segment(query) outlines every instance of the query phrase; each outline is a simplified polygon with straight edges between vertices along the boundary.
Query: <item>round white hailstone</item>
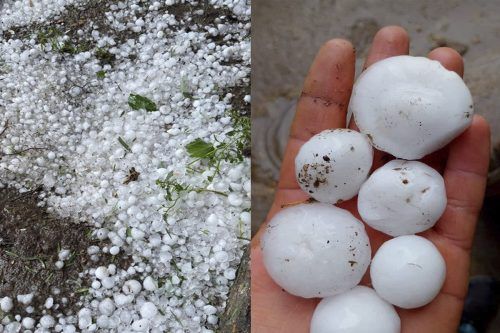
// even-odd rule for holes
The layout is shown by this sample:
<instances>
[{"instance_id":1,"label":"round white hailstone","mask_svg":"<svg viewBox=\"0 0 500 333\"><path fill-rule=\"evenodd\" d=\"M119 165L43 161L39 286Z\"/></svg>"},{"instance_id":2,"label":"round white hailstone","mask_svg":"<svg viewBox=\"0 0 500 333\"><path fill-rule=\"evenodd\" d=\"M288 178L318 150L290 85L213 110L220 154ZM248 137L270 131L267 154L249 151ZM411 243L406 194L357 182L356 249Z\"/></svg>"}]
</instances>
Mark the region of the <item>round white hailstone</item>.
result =
<instances>
[{"instance_id":1,"label":"round white hailstone","mask_svg":"<svg viewBox=\"0 0 500 333\"><path fill-rule=\"evenodd\" d=\"M33 328L35 324L35 320L34 319L29 317L26 317L22 319L22 326L27 329L31 329Z\"/></svg>"},{"instance_id":2,"label":"round white hailstone","mask_svg":"<svg viewBox=\"0 0 500 333\"><path fill-rule=\"evenodd\" d=\"M48 297L45 302L44 304L45 308L49 309L53 307L54 301L52 297Z\"/></svg>"},{"instance_id":3,"label":"round white hailstone","mask_svg":"<svg viewBox=\"0 0 500 333\"><path fill-rule=\"evenodd\" d=\"M158 312L157 308L154 303L150 302L146 302L141 306L140 311L140 313L143 318L148 319L155 317Z\"/></svg>"},{"instance_id":4,"label":"round white hailstone","mask_svg":"<svg viewBox=\"0 0 500 333\"><path fill-rule=\"evenodd\" d=\"M115 308L115 306L113 302L110 298L105 298L99 303L98 308L101 314L108 316L109 316L114 312Z\"/></svg>"},{"instance_id":5,"label":"round white hailstone","mask_svg":"<svg viewBox=\"0 0 500 333\"><path fill-rule=\"evenodd\" d=\"M109 289L113 288L115 284L115 280L114 279L110 277L105 277L101 282L103 287L107 289Z\"/></svg>"},{"instance_id":6,"label":"round white hailstone","mask_svg":"<svg viewBox=\"0 0 500 333\"><path fill-rule=\"evenodd\" d=\"M70 254L71 254L70 250L66 249L64 249L59 252L58 257L60 261L64 261L69 258Z\"/></svg>"},{"instance_id":7,"label":"round white hailstone","mask_svg":"<svg viewBox=\"0 0 500 333\"><path fill-rule=\"evenodd\" d=\"M41 317L39 321L40 325L44 328L50 328L54 326L55 325L55 321L53 317L49 315L45 315Z\"/></svg>"},{"instance_id":8,"label":"round white hailstone","mask_svg":"<svg viewBox=\"0 0 500 333\"><path fill-rule=\"evenodd\" d=\"M240 195L236 193L230 193L227 198L228 201L230 205L235 206L237 207L242 205L243 201Z\"/></svg>"},{"instance_id":9,"label":"round white hailstone","mask_svg":"<svg viewBox=\"0 0 500 333\"><path fill-rule=\"evenodd\" d=\"M412 160L418 159L443 147L470 126L473 116L473 101L469 90L458 74L445 68L437 61L423 57L397 56L385 59L374 64L361 74L354 85L350 105L350 109L361 132L370 136L375 147L399 158Z\"/></svg>"},{"instance_id":10,"label":"round white hailstone","mask_svg":"<svg viewBox=\"0 0 500 333\"><path fill-rule=\"evenodd\" d=\"M75 326L70 324L71 325L68 325L64 326L63 331L65 333L74 333L76 332L76 328Z\"/></svg>"},{"instance_id":11,"label":"round white hailstone","mask_svg":"<svg viewBox=\"0 0 500 333\"><path fill-rule=\"evenodd\" d=\"M224 271L224 277L228 279L228 280L232 280L235 279L236 275L236 270L234 269L226 269L228 270Z\"/></svg>"},{"instance_id":12,"label":"round white hailstone","mask_svg":"<svg viewBox=\"0 0 500 333\"><path fill-rule=\"evenodd\" d=\"M101 266L96 269L94 275L95 273L96 278L100 279L101 280L109 276L109 273L106 267L105 266Z\"/></svg>"},{"instance_id":13,"label":"round white hailstone","mask_svg":"<svg viewBox=\"0 0 500 333\"><path fill-rule=\"evenodd\" d=\"M363 286L357 286L352 289L336 296L325 298L319 303L314 312L311 322L310 333L399 333L401 324L400 319L393 306L379 297L373 289Z\"/></svg>"},{"instance_id":14,"label":"round white hailstone","mask_svg":"<svg viewBox=\"0 0 500 333\"><path fill-rule=\"evenodd\" d=\"M62 269L64 266L64 262L62 261L57 261L56 260L55 265L57 269Z\"/></svg>"},{"instance_id":15,"label":"round white hailstone","mask_svg":"<svg viewBox=\"0 0 500 333\"><path fill-rule=\"evenodd\" d=\"M112 246L109 251L110 254L114 256L118 254L120 250L121 249L117 246Z\"/></svg>"},{"instance_id":16,"label":"round white hailstone","mask_svg":"<svg viewBox=\"0 0 500 333\"><path fill-rule=\"evenodd\" d=\"M148 330L149 326L149 320L145 319L141 319L139 320L135 320L132 324L132 329L137 332L144 332Z\"/></svg>"},{"instance_id":17,"label":"round white hailstone","mask_svg":"<svg viewBox=\"0 0 500 333\"><path fill-rule=\"evenodd\" d=\"M13 302L11 298L9 297L3 297L0 301L0 308L2 311L3 312L7 313L11 311L13 307Z\"/></svg>"},{"instance_id":18,"label":"round white hailstone","mask_svg":"<svg viewBox=\"0 0 500 333\"><path fill-rule=\"evenodd\" d=\"M150 276L148 276L144 279L143 284L143 286L145 290L152 291L156 290L158 288L157 285L156 281Z\"/></svg>"},{"instance_id":19,"label":"round white hailstone","mask_svg":"<svg viewBox=\"0 0 500 333\"><path fill-rule=\"evenodd\" d=\"M92 317L91 310L86 308L82 308L78 313L78 325L81 330L85 329L91 325L92 323Z\"/></svg>"},{"instance_id":20,"label":"round white hailstone","mask_svg":"<svg viewBox=\"0 0 500 333\"><path fill-rule=\"evenodd\" d=\"M406 235L397 237L386 242L379 248L372 261L370 272L373 287L380 296L392 304L407 309L417 308L425 305L432 301L439 292L444 282L446 273L445 261L436 247L428 240L422 237L413 235Z\"/></svg>"},{"instance_id":21,"label":"round white hailstone","mask_svg":"<svg viewBox=\"0 0 500 333\"><path fill-rule=\"evenodd\" d=\"M216 313L217 311L216 307L215 307L211 305L205 305L203 308L205 314L210 315L212 315Z\"/></svg>"},{"instance_id":22,"label":"round white hailstone","mask_svg":"<svg viewBox=\"0 0 500 333\"><path fill-rule=\"evenodd\" d=\"M133 297L132 295L116 294L113 295L113 296L116 306L119 307L126 305L132 302L134 298Z\"/></svg>"},{"instance_id":23,"label":"round white hailstone","mask_svg":"<svg viewBox=\"0 0 500 333\"><path fill-rule=\"evenodd\" d=\"M102 315L97 318L96 323L99 328L108 328L110 322L109 317L105 316L106 315Z\"/></svg>"},{"instance_id":24,"label":"round white hailstone","mask_svg":"<svg viewBox=\"0 0 500 333\"><path fill-rule=\"evenodd\" d=\"M375 229L392 236L397 236L418 233L433 227L445 210L447 202L445 186L443 177L436 171L423 163L416 161L393 160L376 170L362 186L358 196L358 210L362 220Z\"/></svg>"},{"instance_id":25,"label":"round white hailstone","mask_svg":"<svg viewBox=\"0 0 500 333\"><path fill-rule=\"evenodd\" d=\"M367 136L349 129L336 129L334 130L326 130L314 136L301 147L295 159L295 172L298 183L302 190L318 201L328 203L338 203L352 198L357 194L362 184L366 180L373 161L373 150Z\"/></svg>"},{"instance_id":26,"label":"round white hailstone","mask_svg":"<svg viewBox=\"0 0 500 333\"><path fill-rule=\"evenodd\" d=\"M264 264L269 274L275 282L291 294L307 298L332 296L352 288L359 283L370 262L371 252L369 240L362 223L347 211L328 204L314 203L298 205L283 209L272 218L261 240L261 245L263 253Z\"/></svg>"},{"instance_id":27,"label":"round white hailstone","mask_svg":"<svg viewBox=\"0 0 500 333\"><path fill-rule=\"evenodd\" d=\"M212 315L211 315L207 317L207 321L208 323L213 325L217 324L218 320L218 318L216 316Z\"/></svg>"},{"instance_id":28,"label":"round white hailstone","mask_svg":"<svg viewBox=\"0 0 500 333\"><path fill-rule=\"evenodd\" d=\"M129 280L125 282L122 288L122 291L127 295L133 294L137 294L141 291L142 287L141 283L136 280Z\"/></svg>"}]
</instances>

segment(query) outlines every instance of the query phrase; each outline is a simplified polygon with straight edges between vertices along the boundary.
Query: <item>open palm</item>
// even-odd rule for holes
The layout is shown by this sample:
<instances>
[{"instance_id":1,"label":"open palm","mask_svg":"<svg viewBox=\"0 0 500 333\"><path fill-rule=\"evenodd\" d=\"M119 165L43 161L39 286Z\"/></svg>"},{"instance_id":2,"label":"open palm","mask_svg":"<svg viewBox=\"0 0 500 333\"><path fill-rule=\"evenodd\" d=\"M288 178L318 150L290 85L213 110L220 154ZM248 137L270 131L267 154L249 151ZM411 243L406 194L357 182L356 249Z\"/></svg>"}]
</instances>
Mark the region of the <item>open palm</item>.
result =
<instances>
[{"instance_id":1,"label":"open palm","mask_svg":"<svg viewBox=\"0 0 500 333\"><path fill-rule=\"evenodd\" d=\"M485 190L490 148L490 137L488 123L481 116L474 116L472 126L445 148L425 158L424 162L441 172L444 176L448 200L447 208L435 227L421 234L436 245L445 259L447 267L447 277L440 293L429 305L413 310L398 309L404 333L439 333L456 332L467 290L472 240ZM280 179L273 205L268 216L268 221L285 204L305 200L308 196L301 191L295 179L294 160L300 146L312 136L326 129L346 127L346 114L355 74L355 51L349 41L335 39L328 42L321 48L310 69L298 105L283 163ZM310 318L319 299L304 299L290 295L273 282L264 268L259 243L262 228L252 241L252 332L261 333L274 332L301 333L309 332ZM410 38L401 27L386 27L377 32L365 63L365 67L387 57L408 54ZM463 75L463 60L457 52L448 48L438 48L429 53L428 57L439 61L448 69ZM389 237L365 225L370 239L373 254ZM383 152L375 152L373 168L377 168L392 158ZM359 217L356 208L356 198L339 205ZM367 273L362 283L370 285L369 277ZM352 122L349 127L356 128Z\"/></svg>"}]
</instances>

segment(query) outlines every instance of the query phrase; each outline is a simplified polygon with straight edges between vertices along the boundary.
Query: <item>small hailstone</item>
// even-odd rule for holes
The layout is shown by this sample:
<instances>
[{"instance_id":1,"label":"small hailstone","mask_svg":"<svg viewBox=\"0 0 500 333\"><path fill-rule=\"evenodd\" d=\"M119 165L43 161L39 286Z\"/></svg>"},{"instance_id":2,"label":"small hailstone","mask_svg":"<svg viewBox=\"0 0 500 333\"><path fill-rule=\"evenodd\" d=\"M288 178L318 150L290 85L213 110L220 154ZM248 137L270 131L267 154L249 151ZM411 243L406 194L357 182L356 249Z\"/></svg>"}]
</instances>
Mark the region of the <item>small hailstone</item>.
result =
<instances>
[{"instance_id":1,"label":"small hailstone","mask_svg":"<svg viewBox=\"0 0 500 333\"><path fill-rule=\"evenodd\" d=\"M35 324L35 320L32 318L28 317L24 317L21 322L23 327L27 329L31 329L33 328Z\"/></svg>"},{"instance_id":2,"label":"small hailstone","mask_svg":"<svg viewBox=\"0 0 500 333\"><path fill-rule=\"evenodd\" d=\"M47 154L47 158L50 160L54 160L56 155L55 154L54 152L50 152Z\"/></svg>"},{"instance_id":3,"label":"small hailstone","mask_svg":"<svg viewBox=\"0 0 500 333\"><path fill-rule=\"evenodd\" d=\"M230 193L227 198L228 201L230 205L235 206L241 206L243 202L243 201L240 195L236 193Z\"/></svg>"},{"instance_id":4,"label":"small hailstone","mask_svg":"<svg viewBox=\"0 0 500 333\"><path fill-rule=\"evenodd\" d=\"M236 270L234 269L227 269L224 273L224 277L228 279L228 280L232 280L235 279L236 274Z\"/></svg>"},{"instance_id":5,"label":"small hailstone","mask_svg":"<svg viewBox=\"0 0 500 333\"><path fill-rule=\"evenodd\" d=\"M52 297L48 297L45 302L44 305L46 309L48 309L52 308L52 307L54 303L54 299Z\"/></svg>"},{"instance_id":6,"label":"small hailstone","mask_svg":"<svg viewBox=\"0 0 500 333\"><path fill-rule=\"evenodd\" d=\"M158 312L157 308L154 303L150 302L146 302L141 306L140 311L140 313L143 318L148 319L155 317Z\"/></svg>"},{"instance_id":7,"label":"small hailstone","mask_svg":"<svg viewBox=\"0 0 500 333\"><path fill-rule=\"evenodd\" d=\"M92 314L90 309L84 308L78 312L78 325L81 330L88 328L92 323Z\"/></svg>"},{"instance_id":8,"label":"small hailstone","mask_svg":"<svg viewBox=\"0 0 500 333\"><path fill-rule=\"evenodd\" d=\"M33 299L34 295L34 294L30 293L32 294L17 295L17 301L25 305L27 305L31 303Z\"/></svg>"},{"instance_id":9,"label":"small hailstone","mask_svg":"<svg viewBox=\"0 0 500 333\"><path fill-rule=\"evenodd\" d=\"M101 282L97 281L99 280L95 280L91 283L91 287L94 289L99 289L101 286Z\"/></svg>"},{"instance_id":10,"label":"small hailstone","mask_svg":"<svg viewBox=\"0 0 500 333\"><path fill-rule=\"evenodd\" d=\"M143 284L144 290L153 291L157 289L157 285L156 281L150 276L148 276L144 279Z\"/></svg>"},{"instance_id":11,"label":"small hailstone","mask_svg":"<svg viewBox=\"0 0 500 333\"><path fill-rule=\"evenodd\" d=\"M68 325L64 326L63 331L63 333L74 333L76 332L76 328L75 326L70 324L71 325Z\"/></svg>"},{"instance_id":12,"label":"small hailstone","mask_svg":"<svg viewBox=\"0 0 500 333\"><path fill-rule=\"evenodd\" d=\"M131 233L132 238L136 240L139 240L144 238L145 234L144 232L136 228L132 228Z\"/></svg>"},{"instance_id":13,"label":"small hailstone","mask_svg":"<svg viewBox=\"0 0 500 333\"><path fill-rule=\"evenodd\" d=\"M210 315L214 314L218 311L217 310L214 306L210 305L205 305L207 306L204 306L203 310L205 314Z\"/></svg>"},{"instance_id":14,"label":"small hailstone","mask_svg":"<svg viewBox=\"0 0 500 333\"><path fill-rule=\"evenodd\" d=\"M96 237L100 240L103 240L107 238L108 234L108 230L104 228L100 228L102 229L98 229L96 233Z\"/></svg>"},{"instance_id":15,"label":"small hailstone","mask_svg":"<svg viewBox=\"0 0 500 333\"><path fill-rule=\"evenodd\" d=\"M180 280L178 276L177 275L173 275L171 279L172 283L172 284L177 285L180 283Z\"/></svg>"},{"instance_id":16,"label":"small hailstone","mask_svg":"<svg viewBox=\"0 0 500 333\"><path fill-rule=\"evenodd\" d=\"M45 315L41 317L39 321L40 325L44 328L50 328L54 326L55 325L55 321L53 317L50 315Z\"/></svg>"},{"instance_id":17,"label":"small hailstone","mask_svg":"<svg viewBox=\"0 0 500 333\"><path fill-rule=\"evenodd\" d=\"M64 266L64 262L59 260L60 261L57 261L56 260L55 265L57 269L62 269Z\"/></svg>"},{"instance_id":18,"label":"small hailstone","mask_svg":"<svg viewBox=\"0 0 500 333\"><path fill-rule=\"evenodd\" d=\"M211 315L207 317L207 321L208 323L213 325L217 324L218 320L218 318L216 316L212 315Z\"/></svg>"},{"instance_id":19,"label":"small hailstone","mask_svg":"<svg viewBox=\"0 0 500 333\"><path fill-rule=\"evenodd\" d=\"M13 307L13 302L11 298L9 297L3 297L0 301L0 309L4 312L8 313Z\"/></svg>"},{"instance_id":20,"label":"small hailstone","mask_svg":"<svg viewBox=\"0 0 500 333\"><path fill-rule=\"evenodd\" d=\"M149 320L145 319L141 319L139 320L135 320L132 324L132 329L137 332L144 332L148 330L149 326Z\"/></svg>"},{"instance_id":21,"label":"small hailstone","mask_svg":"<svg viewBox=\"0 0 500 333\"><path fill-rule=\"evenodd\" d=\"M70 254L71 254L70 250L66 249L64 249L60 251L58 255L59 260L64 261L69 258Z\"/></svg>"},{"instance_id":22,"label":"small hailstone","mask_svg":"<svg viewBox=\"0 0 500 333\"><path fill-rule=\"evenodd\" d=\"M113 255L117 255L119 253L120 249L118 246L112 246L109 251L110 254Z\"/></svg>"},{"instance_id":23,"label":"small hailstone","mask_svg":"<svg viewBox=\"0 0 500 333\"><path fill-rule=\"evenodd\" d=\"M114 294L113 297L116 305L119 307L123 306L132 302L134 298L133 297L132 295L116 294Z\"/></svg>"},{"instance_id":24,"label":"small hailstone","mask_svg":"<svg viewBox=\"0 0 500 333\"><path fill-rule=\"evenodd\" d=\"M102 315L97 318L96 323L99 328L108 328L110 322L109 317Z\"/></svg>"},{"instance_id":25,"label":"small hailstone","mask_svg":"<svg viewBox=\"0 0 500 333\"><path fill-rule=\"evenodd\" d=\"M113 301L109 298L106 298L100 302L98 307L100 312L101 313L105 315L109 316L113 313L115 309L115 305Z\"/></svg>"},{"instance_id":26,"label":"small hailstone","mask_svg":"<svg viewBox=\"0 0 500 333\"><path fill-rule=\"evenodd\" d=\"M109 289L113 288L115 284L115 280L111 277L107 277L101 280L102 287Z\"/></svg>"},{"instance_id":27,"label":"small hailstone","mask_svg":"<svg viewBox=\"0 0 500 333\"><path fill-rule=\"evenodd\" d=\"M133 294L137 294L141 291L142 287L141 283L136 280L129 280L125 282L122 288L122 291L127 295Z\"/></svg>"},{"instance_id":28,"label":"small hailstone","mask_svg":"<svg viewBox=\"0 0 500 333\"><path fill-rule=\"evenodd\" d=\"M109 273L106 267L102 266L101 266L96 269L94 275L95 273L96 278L100 279L101 280L105 278L106 277L108 277Z\"/></svg>"}]
</instances>

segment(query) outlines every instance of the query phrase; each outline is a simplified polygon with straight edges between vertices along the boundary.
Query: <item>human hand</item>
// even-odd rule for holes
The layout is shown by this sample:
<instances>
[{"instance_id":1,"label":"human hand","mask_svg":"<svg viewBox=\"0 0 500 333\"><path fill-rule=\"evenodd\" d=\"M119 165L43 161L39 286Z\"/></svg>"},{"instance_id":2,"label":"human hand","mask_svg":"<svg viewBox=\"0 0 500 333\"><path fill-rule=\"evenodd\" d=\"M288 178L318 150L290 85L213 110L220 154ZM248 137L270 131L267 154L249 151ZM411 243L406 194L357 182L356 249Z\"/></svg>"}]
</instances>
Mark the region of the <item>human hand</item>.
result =
<instances>
[{"instance_id":1,"label":"human hand","mask_svg":"<svg viewBox=\"0 0 500 333\"><path fill-rule=\"evenodd\" d=\"M447 273L445 282L438 296L429 304L420 308L409 310L397 308L403 333L444 333L457 331L467 290L470 261L470 253L476 224L483 200L486 183L490 149L490 138L489 127L484 118L476 115L470 127L446 147L424 158L424 162L442 173L445 181L448 202L444 214L432 229L420 234L433 242L446 260ZM314 135L326 129L346 127L346 113L355 75L355 51L349 41L334 39L323 45L316 57L307 76L298 104L282 166L280 178L273 204L267 218L267 222L286 204L303 201L309 197L299 188L295 178L294 159L302 144ZM310 321L315 307L320 299L304 299L288 294L271 279L264 267L259 242L264 225L252 241L251 264L252 332L261 333L274 332L301 333L309 332ZM393 26L381 29L376 35L365 63L365 68L382 59L393 56L409 54L409 37L402 28ZM444 67L463 76L463 60L455 50L442 47L431 51L427 57L441 62ZM365 225L371 243L372 255L390 237ZM378 168L391 158L388 154L376 150L372 169ZM357 204L356 197L339 205L361 220L356 208ZM362 283L370 286L368 271ZM352 122L349 127L356 128Z\"/></svg>"}]
</instances>

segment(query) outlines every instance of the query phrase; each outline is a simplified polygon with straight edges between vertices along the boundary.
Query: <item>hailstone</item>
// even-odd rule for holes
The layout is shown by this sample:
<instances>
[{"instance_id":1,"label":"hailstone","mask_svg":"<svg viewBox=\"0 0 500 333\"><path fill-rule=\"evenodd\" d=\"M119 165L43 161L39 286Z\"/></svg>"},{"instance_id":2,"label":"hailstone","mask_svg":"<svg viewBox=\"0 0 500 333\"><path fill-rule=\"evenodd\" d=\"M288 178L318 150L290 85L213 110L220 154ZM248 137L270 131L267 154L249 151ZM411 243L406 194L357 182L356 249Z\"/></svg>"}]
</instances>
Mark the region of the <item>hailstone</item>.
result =
<instances>
[{"instance_id":1,"label":"hailstone","mask_svg":"<svg viewBox=\"0 0 500 333\"><path fill-rule=\"evenodd\" d=\"M332 297L325 298L319 303L314 312L311 322L311 333L399 333L401 324L400 319L393 306L378 296L373 289L363 286L358 286L353 289Z\"/></svg>"},{"instance_id":2,"label":"hailstone","mask_svg":"<svg viewBox=\"0 0 500 333\"><path fill-rule=\"evenodd\" d=\"M380 61L374 64L361 74L354 85L349 107L361 132L371 137L374 146L399 158L411 160L418 159L443 147L465 130L471 124L474 111L471 93L459 75L443 67L440 62L423 57L401 56L395 56Z\"/></svg>"},{"instance_id":3,"label":"hailstone","mask_svg":"<svg viewBox=\"0 0 500 333\"><path fill-rule=\"evenodd\" d=\"M373 161L373 149L367 136L350 129L336 129L334 130L325 130L314 136L301 147L295 159L295 170L298 183L302 190L318 201L328 203L336 203L350 199L357 194L362 184L366 180Z\"/></svg>"},{"instance_id":4,"label":"hailstone","mask_svg":"<svg viewBox=\"0 0 500 333\"><path fill-rule=\"evenodd\" d=\"M370 272L373 288L381 297L392 304L402 308L409 309L421 307L432 301L438 294L444 282L446 274L446 267L445 262L439 251L432 242L422 237L414 235L407 235L394 238L384 243L376 253L371 263Z\"/></svg>"},{"instance_id":5,"label":"hailstone","mask_svg":"<svg viewBox=\"0 0 500 333\"><path fill-rule=\"evenodd\" d=\"M416 161L393 160L376 170L361 187L358 197L358 210L362 220L375 229L392 236L397 236L421 232L432 227L442 215L446 207L447 202L445 186L443 178L438 172L423 163Z\"/></svg>"},{"instance_id":6,"label":"hailstone","mask_svg":"<svg viewBox=\"0 0 500 333\"><path fill-rule=\"evenodd\" d=\"M286 208L277 213L268 224L267 229L261 239L264 264L271 278L284 289L291 294L307 298L332 296L350 289L359 283L370 262L371 254L369 240L362 223L346 210L324 203L299 204Z\"/></svg>"}]
</instances>

